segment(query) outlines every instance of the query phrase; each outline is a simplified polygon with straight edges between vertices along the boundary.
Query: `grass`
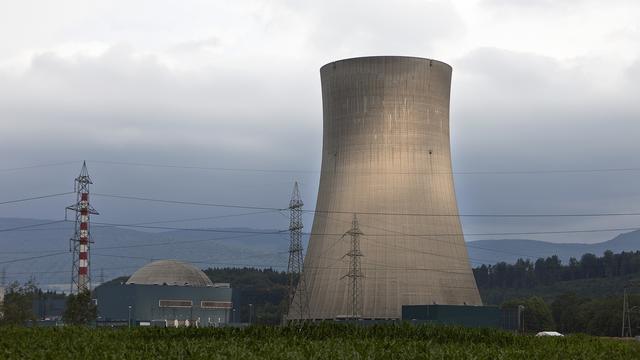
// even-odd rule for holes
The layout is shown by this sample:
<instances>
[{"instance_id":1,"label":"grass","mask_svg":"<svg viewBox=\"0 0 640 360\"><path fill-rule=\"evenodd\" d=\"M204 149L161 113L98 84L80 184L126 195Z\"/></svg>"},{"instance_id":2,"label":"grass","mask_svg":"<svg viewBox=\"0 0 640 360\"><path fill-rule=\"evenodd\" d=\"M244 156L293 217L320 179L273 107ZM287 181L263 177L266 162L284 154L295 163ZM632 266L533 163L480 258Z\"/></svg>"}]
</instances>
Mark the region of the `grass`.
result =
<instances>
[{"instance_id":1,"label":"grass","mask_svg":"<svg viewBox=\"0 0 640 360\"><path fill-rule=\"evenodd\" d=\"M55 328L0 328L0 359L519 359L631 359L640 358L640 343L580 335L563 338L539 338L531 336L521 336L497 330L487 329L467 329L441 326L381 325L366 327L328 323L300 328L290 327L269 327L255 326L243 329L233 328L207 329L172 329L150 328L116 329L71 327Z\"/></svg>"}]
</instances>

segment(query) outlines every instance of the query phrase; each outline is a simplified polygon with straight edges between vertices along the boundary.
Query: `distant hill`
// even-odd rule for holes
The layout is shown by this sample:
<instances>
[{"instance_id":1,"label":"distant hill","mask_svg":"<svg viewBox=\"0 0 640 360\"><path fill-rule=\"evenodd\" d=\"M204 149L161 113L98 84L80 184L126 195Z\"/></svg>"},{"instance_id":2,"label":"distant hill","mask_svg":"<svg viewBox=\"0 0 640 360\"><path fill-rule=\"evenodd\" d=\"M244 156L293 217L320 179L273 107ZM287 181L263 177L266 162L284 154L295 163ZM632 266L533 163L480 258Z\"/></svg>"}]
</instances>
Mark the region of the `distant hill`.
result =
<instances>
[{"instance_id":1,"label":"distant hill","mask_svg":"<svg viewBox=\"0 0 640 360\"><path fill-rule=\"evenodd\" d=\"M201 268L214 267L274 267L280 270L285 269L287 264L288 234L250 234L262 230L245 228L217 229L221 232L189 231L146 232L111 226L101 226L93 225L92 232L95 242L92 251L93 282L99 282L103 272L105 281L118 276L128 275L144 264L154 259L188 259ZM0 270L5 268L7 281L18 280L23 281L32 276L44 287L67 290L70 274L69 238L73 230L73 223L59 223L9 231L1 230L47 223L52 220L0 218ZM566 263L570 257L578 257L587 252L600 255L607 249L617 252L640 249L640 230L619 235L609 241L593 244L559 244L534 240L485 240L468 242L468 251L474 267L482 263L491 264L501 261L514 262L520 257L530 256L534 258L550 256L556 254ZM10 261L26 258L30 260L16 262ZM57 252L63 253L48 256ZM267 232L276 230L263 230Z\"/></svg>"},{"instance_id":2,"label":"distant hill","mask_svg":"<svg viewBox=\"0 0 640 360\"><path fill-rule=\"evenodd\" d=\"M93 225L92 234L95 241L92 247L92 276L95 283L99 282L103 272L105 281L118 276L128 275L149 261L156 259L188 259L201 268L213 267L250 266L284 268L287 263L288 234L260 234L242 233L262 231L258 229L219 229L226 232L187 231L170 231L158 233L146 232L111 226L103 226ZM69 282L71 266L71 255L69 251L69 239L73 232L73 223L59 223L9 231L2 230L52 222L47 220L0 218L0 270L5 269L8 282L15 280L24 281L33 275L43 287L66 290ZM11 262L15 259L26 259L33 258L25 261ZM60 253L53 256L48 254ZM270 232L275 230L264 230Z\"/></svg>"},{"instance_id":3,"label":"distant hill","mask_svg":"<svg viewBox=\"0 0 640 360\"><path fill-rule=\"evenodd\" d=\"M534 260L541 257L548 257L553 255L557 255L566 264L571 256L578 258L587 253L592 253L600 256L605 250L610 250L616 253L624 251L635 251L640 250L640 230L627 233L621 234L608 241L590 244L574 243L556 243L534 240L511 239L497 240L486 240L472 241L467 244L468 252L474 266L482 264L494 264L501 261L509 263L513 263L519 258L528 258Z\"/></svg>"}]
</instances>

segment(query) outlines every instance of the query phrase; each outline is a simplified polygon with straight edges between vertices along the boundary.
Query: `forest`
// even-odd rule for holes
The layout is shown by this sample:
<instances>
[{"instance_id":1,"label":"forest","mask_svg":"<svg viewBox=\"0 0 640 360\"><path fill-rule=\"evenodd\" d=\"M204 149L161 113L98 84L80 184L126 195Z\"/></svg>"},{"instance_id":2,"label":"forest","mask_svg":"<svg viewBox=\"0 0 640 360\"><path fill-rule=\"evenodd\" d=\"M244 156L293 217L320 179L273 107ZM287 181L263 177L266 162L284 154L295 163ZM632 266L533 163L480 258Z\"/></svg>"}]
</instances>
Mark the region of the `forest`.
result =
<instances>
[{"instance_id":1,"label":"forest","mask_svg":"<svg viewBox=\"0 0 640 360\"><path fill-rule=\"evenodd\" d=\"M570 258L568 264L562 264L561 260L555 255L547 258L539 258L533 262L529 259L519 259L513 264L502 262L492 265L482 265L473 269L474 275L479 288L531 288L543 285L551 285L558 282L585 279L611 278L640 273L640 251L632 252L623 252L616 254L608 250L600 257L590 253L584 254L580 259Z\"/></svg>"},{"instance_id":2,"label":"forest","mask_svg":"<svg viewBox=\"0 0 640 360\"><path fill-rule=\"evenodd\" d=\"M553 329L569 333L582 333L607 336L619 336L622 319L622 290L633 276L640 277L640 251L615 254L609 250L599 257L593 254L585 254L578 260L573 258L565 265L555 256L538 259L534 262L520 258L515 264L500 263L488 266L484 265L472 269L485 304L504 306L525 305L525 331L530 332ZM229 282L236 291L234 301L238 302L239 321L270 325L279 325L286 309L289 278L285 272L271 269L245 268L211 268L204 270L213 282ZM44 295L35 284L30 283L24 285L14 284L5 295L3 324L17 324L37 318L37 308L31 303ZM629 300L631 307L640 306L640 288L629 288ZM640 313L634 312L631 316L633 329L638 333L640 322ZM61 294L44 294L48 296L61 296ZM123 277L111 281L123 281Z\"/></svg>"}]
</instances>

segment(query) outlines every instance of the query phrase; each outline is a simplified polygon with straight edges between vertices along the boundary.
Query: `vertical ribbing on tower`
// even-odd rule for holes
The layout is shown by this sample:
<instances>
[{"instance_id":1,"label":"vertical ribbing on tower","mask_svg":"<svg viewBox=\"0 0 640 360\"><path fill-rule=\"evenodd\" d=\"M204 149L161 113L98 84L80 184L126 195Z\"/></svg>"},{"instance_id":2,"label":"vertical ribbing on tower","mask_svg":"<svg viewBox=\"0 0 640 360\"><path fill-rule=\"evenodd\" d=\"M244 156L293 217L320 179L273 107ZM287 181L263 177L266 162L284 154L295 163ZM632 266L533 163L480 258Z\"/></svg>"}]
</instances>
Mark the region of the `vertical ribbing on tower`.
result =
<instances>
[{"instance_id":1,"label":"vertical ribbing on tower","mask_svg":"<svg viewBox=\"0 0 640 360\"><path fill-rule=\"evenodd\" d=\"M89 204L89 186L92 182L89 176L85 161L80 173L75 180L74 190L77 194L76 203L65 208L75 212L75 221L74 234L70 241L70 250L72 253L72 270L71 287L70 292L78 294L87 291L91 291L90 272L90 245L92 241L90 233L90 215L98 215L98 212Z\"/></svg>"},{"instance_id":2,"label":"vertical ribbing on tower","mask_svg":"<svg viewBox=\"0 0 640 360\"><path fill-rule=\"evenodd\" d=\"M303 258L302 235L303 224L302 219L302 209L303 203L299 191L298 183L295 182L291 198L289 203L290 219L290 224L289 229L290 233L289 256L287 272L289 277L288 319L296 318L300 320L309 318L309 310L306 283L303 273ZM297 277L297 287L295 283Z\"/></svg>"},{"instance_id":3,"label":"vertical ribbing on tower","mask_svg":"<svg viewBox=\"0 0 640 360\"><path fill-rule=\"evenodd\" d=\"M351 229L344 234L349 235L351 240L350 249L345 255L345 256L350 258L349 267L349 272L342 277L349 279L348 295L351 302L351 318L356 319L361 318L363 314L362 313L363 305L361 297L362 295L362 279L364 276L361 269L361 258L363 255L360 249L360 236L364 234L361 232L356 213L353 217Z\"/></svg>"}]
</instances>

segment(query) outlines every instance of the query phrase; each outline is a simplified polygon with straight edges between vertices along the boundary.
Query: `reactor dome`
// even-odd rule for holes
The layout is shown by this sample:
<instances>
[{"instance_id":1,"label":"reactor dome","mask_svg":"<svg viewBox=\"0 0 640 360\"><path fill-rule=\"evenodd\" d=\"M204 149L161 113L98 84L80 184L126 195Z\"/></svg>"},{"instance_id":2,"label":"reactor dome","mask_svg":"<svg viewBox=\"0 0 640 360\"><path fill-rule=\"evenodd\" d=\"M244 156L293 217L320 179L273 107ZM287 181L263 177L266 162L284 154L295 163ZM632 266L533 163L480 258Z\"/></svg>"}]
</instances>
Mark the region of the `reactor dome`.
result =
<instances>
[{"instance_id":1,"label":"reactor dome","mask_svg":"<svg viewBox=\"0 0 640 360\"><path fill-rule=\"evenodd\" d=\"M174 260L161 260L149 263L138 270L129 278L126 284L147 285L162 285L181 286L204 287L215 286L204 272L190 264Z\"/></svg>"}]
</instances>

